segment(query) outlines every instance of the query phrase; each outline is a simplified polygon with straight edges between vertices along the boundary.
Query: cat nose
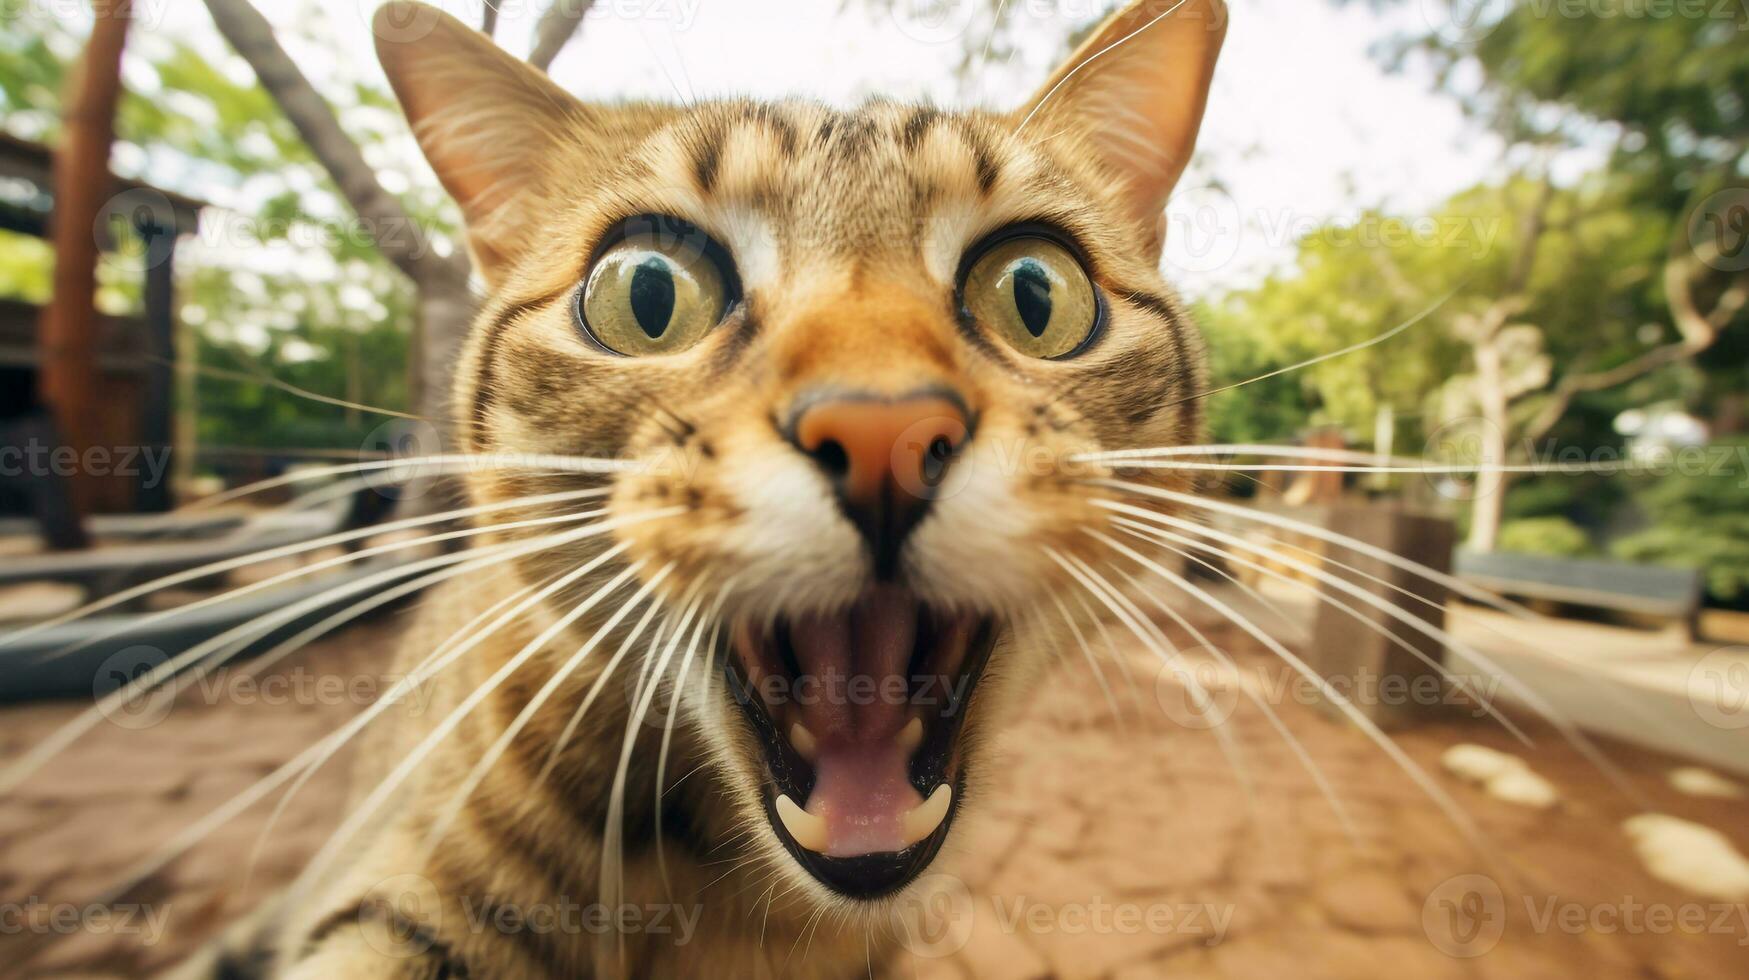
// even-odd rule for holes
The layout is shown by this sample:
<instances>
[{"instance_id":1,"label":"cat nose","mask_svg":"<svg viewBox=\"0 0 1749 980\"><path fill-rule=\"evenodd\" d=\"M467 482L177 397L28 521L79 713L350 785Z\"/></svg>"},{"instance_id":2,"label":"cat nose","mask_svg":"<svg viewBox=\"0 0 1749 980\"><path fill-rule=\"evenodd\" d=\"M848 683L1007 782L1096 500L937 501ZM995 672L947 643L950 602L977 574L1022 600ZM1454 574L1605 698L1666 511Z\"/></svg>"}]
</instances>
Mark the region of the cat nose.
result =
<instances>
[{"instance_id":1,"label":"cat nose","mask_svg":"<svg viewBox=\"0 0 1749 980\"><path fill-rule=\"evenodd\" d=\"M816 463L836 488L841 508L864 539L873 557L878 578L889 579L896 573L900 548L939 492L947 472L971 434L972 422L962 399L950 392L931 391L893 399L869 395L834 393L802 400L788 427L793 444Z\"/></svg>"}]
</instances>

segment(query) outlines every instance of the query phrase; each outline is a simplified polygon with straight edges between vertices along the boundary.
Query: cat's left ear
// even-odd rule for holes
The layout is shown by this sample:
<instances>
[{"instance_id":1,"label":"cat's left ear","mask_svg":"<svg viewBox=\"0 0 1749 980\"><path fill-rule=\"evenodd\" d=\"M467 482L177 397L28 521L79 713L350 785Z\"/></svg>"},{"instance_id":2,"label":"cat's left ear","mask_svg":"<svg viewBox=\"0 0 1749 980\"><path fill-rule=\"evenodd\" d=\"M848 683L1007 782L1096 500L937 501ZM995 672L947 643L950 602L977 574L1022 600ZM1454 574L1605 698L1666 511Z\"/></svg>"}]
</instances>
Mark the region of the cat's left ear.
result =
<instances>
[{"instance_id":1,"label":"cat's left ear","mask_svg":"<svg viewBox=\"0 0 1749 980\"><path fill-rule=\"evenodd\" d=\"M395 0L378 8L372 24L379 58L417 140L443 186L460 205L467 223L469 246L481 275L495 284L517 257L524 253L539 222L537 190L559 134L590 111L541 72L501 50L490 38L437 9L422 3Z\"/></svg>"},{"instance_id":2,"label":"cat's left ear","mask_svg":"<svg viewBox=\"0 0 1749 980\"><path fill-rule=\"evenodd\" d=\"M1188 164L1202 120L1215 64L1226 32L1228 13L1224 0L1140 0L1112 14L1013 117L1021 130L1053 133L1071 127L1087 135L1093 150L1126 180L1126 205L1144 228L1159 230L1168 195Z\"/></svg>"}]
</instances>

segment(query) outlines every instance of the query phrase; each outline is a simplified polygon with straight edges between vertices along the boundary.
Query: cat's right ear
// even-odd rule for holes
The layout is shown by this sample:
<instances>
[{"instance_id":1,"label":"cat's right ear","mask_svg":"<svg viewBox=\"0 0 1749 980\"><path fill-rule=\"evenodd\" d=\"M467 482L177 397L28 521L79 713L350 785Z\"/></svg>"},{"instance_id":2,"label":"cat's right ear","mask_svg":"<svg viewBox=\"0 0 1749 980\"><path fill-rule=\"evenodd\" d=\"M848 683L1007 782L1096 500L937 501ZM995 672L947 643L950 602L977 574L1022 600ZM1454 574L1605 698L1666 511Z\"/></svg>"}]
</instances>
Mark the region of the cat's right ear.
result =
<instances>
[{"instance_id":1,"label":"cat's right ear","mask_svg":"<svg viewBox=\"0 0 1749 980\"><path fill-rule=\"evenodd\" d=\"M398 0L380 6L371 22L378 56L416 138L441 183L460 205L467 223L470 249L481 276L494 285L524 248L538 221L534 191L556 138L569 121L588 114L582 103L553 83L544 73L501 50L490 38L430 5Z\"/></svg>"},{"instance_id":2,"label":"cat's right ear","mask_svg":"<svg viewBox=\"0 0 1749 980\"><path fill-rule=\"evenodd\" d=\"M1086 144L1123 182L1125 205L1143 228L1157 229L1161 226L1166 199L1188 163L1200 128L1216 60L1226 33L1228 14L1224 0L1138 0L1110 15L1015 114L1018 130L1038 130L1049 135L1074 130L1086 136Z\"/></svg>"}]
</instances>

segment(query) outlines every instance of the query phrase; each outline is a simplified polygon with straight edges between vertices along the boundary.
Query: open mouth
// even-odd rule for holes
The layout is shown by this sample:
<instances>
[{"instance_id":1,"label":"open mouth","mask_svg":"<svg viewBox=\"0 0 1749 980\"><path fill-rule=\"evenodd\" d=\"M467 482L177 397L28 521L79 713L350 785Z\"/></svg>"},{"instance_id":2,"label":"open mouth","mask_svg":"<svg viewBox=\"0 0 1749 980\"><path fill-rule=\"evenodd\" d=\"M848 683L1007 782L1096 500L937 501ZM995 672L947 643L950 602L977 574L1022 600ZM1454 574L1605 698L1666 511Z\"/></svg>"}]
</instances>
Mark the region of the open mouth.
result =
<instances>
[{"instance_id":1,"label":"open mouth","mask_svg":"<svg viewBox=\"0 0 1749 980\"><path fill-rule=\"evenodd\" d=\"M760 741L769 777L764 802L775 833L798 862L827 887L851 897L872 898L900 889L926 868L944 841L962 788L961 736L972 692L994 642L994 623L984 616L940 613L900 587L881 586L870 590L852 606L838 613L781 619L768 627L745 623L734 629L732 654L725 658L730 690Z\"/></svg>"}]
</instances>

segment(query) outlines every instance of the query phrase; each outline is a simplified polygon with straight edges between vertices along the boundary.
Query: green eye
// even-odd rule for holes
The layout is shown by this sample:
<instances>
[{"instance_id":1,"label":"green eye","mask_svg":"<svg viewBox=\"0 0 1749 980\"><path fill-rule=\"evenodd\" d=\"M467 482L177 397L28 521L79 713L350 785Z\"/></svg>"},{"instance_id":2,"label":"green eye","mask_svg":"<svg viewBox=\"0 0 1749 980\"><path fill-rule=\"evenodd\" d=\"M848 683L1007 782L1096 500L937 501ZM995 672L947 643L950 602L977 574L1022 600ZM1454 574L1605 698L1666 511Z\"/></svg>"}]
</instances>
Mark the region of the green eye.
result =
<instances>
[{"instance_id":1,"label":"green eye","mask_svg":"<svg viewBox=\"0 0 1749 980\"><path fill-rule=\"evenodd\" d=\"M1020 353L1039 358L1058 358L1078 350L1090 336L1097 320L1098 308L1092 283L1077 258L1062 246L1044 237L1022 236L1002 241L981 255L970 268L963 287L963 303L976 320L995 332Z\"/></svg>"},{"instance_id":2,"label":"green eye","mask_svg":"<svg viewBox=\"0 0 1749 980\"><path fill-rule=\"evenodd\" d=\"M723 270L714 255L717 250L703 235L640 232L626 237L601 255L590 270L583 291L581 310L585 327L599 344L619 354L634 356L674 353L692 346L721 321L727 307L728 289Z\"/></svg>"}]
</instances>

